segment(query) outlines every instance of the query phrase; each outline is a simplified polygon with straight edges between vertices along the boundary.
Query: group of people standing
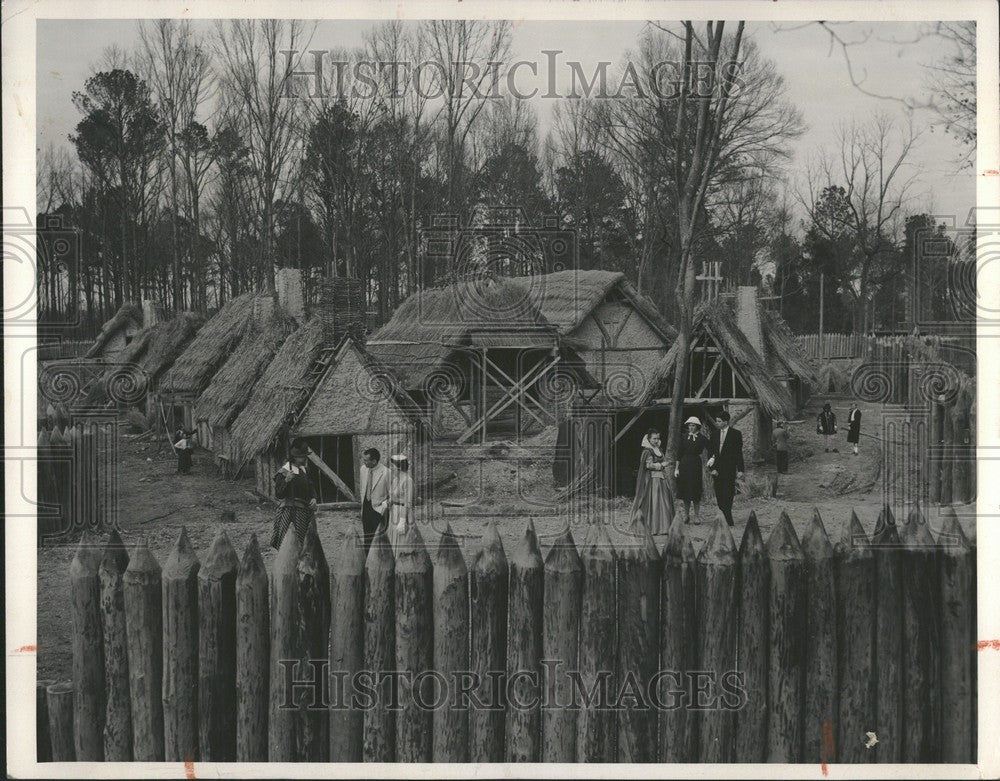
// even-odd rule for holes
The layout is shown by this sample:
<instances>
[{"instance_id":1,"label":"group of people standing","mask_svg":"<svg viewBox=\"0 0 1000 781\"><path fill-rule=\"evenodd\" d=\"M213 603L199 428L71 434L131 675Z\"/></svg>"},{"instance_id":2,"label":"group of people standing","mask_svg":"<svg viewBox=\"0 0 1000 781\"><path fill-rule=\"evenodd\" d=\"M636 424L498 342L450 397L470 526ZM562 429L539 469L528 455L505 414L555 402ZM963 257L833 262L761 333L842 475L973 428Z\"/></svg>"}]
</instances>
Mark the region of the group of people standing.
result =
<instances>
[{"instance_id":1,"label":"group of people standing","mask_svg":"<svg viewBox=\"0 0 1000 781\"><path fill-rule=\"evenodd\" d=\"M722 410L714 416L714 425L709 435L704 434L702 422L696 415L687 418L673 473L676 483L677 498L683 503L686 523L692 523L691 506L694 505L694 522L700 521L700 506L703 494L703 465L710 469L717 504L728 524L733 527L732 507L735 496L737 479L742 477L744 470L742 433L730 425L730 414ZM661 436L658 430L650 428L642 442L642 451L637 476L636 494L632 510L633 522L642 519L653 534L666 533L674 517L674 501L667 477L669 465L661 446Z\"/></svg>"},{"instance_id":2,"label":"group of people standing","mask_svg":"<svg viewBox=\"0 0 1000 781\"><path fill-rule=\"evenodd\" d=\"M364 546L366 553L379 526L384 526L394 550L398 539L412 520L414 490L407 457L399 453L390 457L391 469L381 463L381 455L378 449L371 447L363 451L360 471L361 516ZM314 481L308 471L309 447L302 439L295 439L289 448L289 458L274 477L274 492L279 505L274 517L271 545L278 550L288 529L293 528L301 543L315 515L317 503Z\"/></svg>"}]
</instances>

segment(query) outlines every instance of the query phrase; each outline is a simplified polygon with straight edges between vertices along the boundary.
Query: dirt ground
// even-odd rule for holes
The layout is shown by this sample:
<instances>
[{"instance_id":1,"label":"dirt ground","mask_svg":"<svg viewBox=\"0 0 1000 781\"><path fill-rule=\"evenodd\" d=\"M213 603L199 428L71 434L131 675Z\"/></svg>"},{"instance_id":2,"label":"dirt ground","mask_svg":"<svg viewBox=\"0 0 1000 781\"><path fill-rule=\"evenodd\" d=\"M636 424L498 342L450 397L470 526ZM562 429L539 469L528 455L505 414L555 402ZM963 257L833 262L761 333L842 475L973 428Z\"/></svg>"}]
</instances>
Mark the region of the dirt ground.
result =
<instances>
[{"instance_id":1,"label":"dirt ground","mask_svg":"<svg viewBox=\"0 0 1000 781\"><path fill-rule=\"evenodd\" d=\"M224 530L241 556L252 534L256 534L269 567L275 552L268 547L273 507L254 496L252 478L239 481L222 480L208 452L198 452L192 475L178 476L173 454L164 446L130 437L122 441L117 517L127 546L145 539L161 565L184 526L197 553L203 557L217 531ZM872 533L882 503L881 452L877 438L862 437L860 456L853 456L845 439L847 400L832 399L842 430L835 438L839 453L825 453L814 424L820 398L805 411L803 422L790 424L792 454L789 474L780 477L776 497L738 495L734 507L736 541L740 540L749 510L754 510L766 538L784 510L801 535L817 507L832 538L836 538L854 510L868 533ZM417 508L417 520L432 554L447 523L460 538L468 560L475 552L483 528L490 518L496 519L506 551L511 552L523 537L527 516L533 518L543 553L568 524L579 543L587 531L579 515L574 522L565 506L553 510L530 501L551 491L551 464L542 462L515 467L508 459L512 451L497 445L482 466L471 458L435 497L445 501ZM38 550L38 678L64 679L70 677L71 661L68 571L76 545L47 546ZM352 529L360 530L359 512L351 511L320 511L317 524L328 560ZM628 525L631 498L598 501L615 543L632 541ZM717 507L706 499L700 523L690 527L696 548L707 538ZM773 464L748 464L748 481L760 490L775 473ZM975 537L975 504L955 507L967 536ZM878 432L880 407L862 404L864 432ZM936 508L927 514L933 529L940 527L940 511Z\"/></svg>"}]
</instances>

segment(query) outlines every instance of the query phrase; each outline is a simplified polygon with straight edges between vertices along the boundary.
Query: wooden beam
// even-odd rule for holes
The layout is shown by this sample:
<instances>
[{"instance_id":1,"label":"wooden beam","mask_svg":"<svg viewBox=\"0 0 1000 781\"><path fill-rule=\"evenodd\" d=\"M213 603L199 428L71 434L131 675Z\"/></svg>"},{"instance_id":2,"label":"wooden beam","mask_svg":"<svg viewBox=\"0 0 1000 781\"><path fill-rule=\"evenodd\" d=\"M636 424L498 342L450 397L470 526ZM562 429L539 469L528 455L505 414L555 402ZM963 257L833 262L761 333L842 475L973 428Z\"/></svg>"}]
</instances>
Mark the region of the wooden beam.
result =
<instances>
[{"instance_id":1,"label":"wooden beam","mask_svg":"<svg viewBox=\"0 0 1000 781\"><path fill-rule=\"evenodd\" d=\"M515 402L516 393L534 384L545 374L560 362L562 356L557 356L547 365L539 364L543 369L538 372L538 366L532 369L521 381L507 392L506 397L497 402L494 406L485 412L473 425L460 435L456 441L457 445L464 443L477 429L482 428L485 436L487 422Z\"/></svg>"},{"instance_id":2,"label":"wooden beam","mask_svg":"<svg viewBox=\"0 0 1000 781\"><path fill-rule=\"evenodd\" d=\"M544 428L546 422L542 420L525 405L523 393L520 391L515 393L515 401ZM549 415L549 412L534 398L527 396L527 398L535 404L543 414ZM517 382L508 377L513 384L509 386L513 391L519 387ZM497 367L492 362L488 362L489 366L493 366L495 368L506 377L505 373ZM504 387L499 382L497 387ZM486 371L489 372L488 366ZM496 380L498 378L492 377Z\"/></svg>"},{"instance_id":3,"label":"wooden beam","mask_svg":"<svg viewBox=\"0 0 1000 781\"><path fill-rule=\"evenodd\" d=\"M614 443L617 443L639 420L645 410L640 408L623 428L618 432L614 438Z\"/></svg>"},{"instance_id":4,"label":"wooden beam","mask_svg":"<svg viewBox=\"0 0 1000 781\"><path fill-rule=\"evenodd\" d=\"M711 370L708 374L701 386L695 394L695 397L701 397L703 393L707 388L718 371L719 368L722 364L722 359L720 356L716 361Z\"/></svg>"},{"instance_id":5,"label":"wooden beam","mask_svg":"<svg viewBox=\"0 0 1000 781\"><path fill-rule=\"evenodd\" d=\"M336 485L339 490L347 496L350 501L356 502L357 498L347 485L320 457L310 450L308 458L313 463Z\"/></svg>"}]
</instances>

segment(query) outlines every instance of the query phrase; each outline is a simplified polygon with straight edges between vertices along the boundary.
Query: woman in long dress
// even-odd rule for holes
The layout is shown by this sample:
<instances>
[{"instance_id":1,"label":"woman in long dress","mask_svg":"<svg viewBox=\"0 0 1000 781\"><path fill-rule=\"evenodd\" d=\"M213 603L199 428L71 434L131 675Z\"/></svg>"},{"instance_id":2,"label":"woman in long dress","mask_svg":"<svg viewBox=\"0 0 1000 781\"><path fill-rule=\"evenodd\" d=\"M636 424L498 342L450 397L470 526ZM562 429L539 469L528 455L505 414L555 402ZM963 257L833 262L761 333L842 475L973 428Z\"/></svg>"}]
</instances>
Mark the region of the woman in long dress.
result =
<instances>
[{"instance_id":1,"label":"woman in long dress","mask_svg":"<svg viewBox=\"0 0 1000 781\"><path fill-rule=\"evenodd\" d=\"M700 521L700 504L703 492L703 477L702 454L710 449L710 442L701 432L701 421L695 416L690 416L685 423L686 431L680 442L677 462L674 473L677 484L677 497L684 503L685 523L691 523L691 506L693 502L696 521ZM707 465L712 466L714 459L710 459Z\"/></svg>"},{"instance_id":2,"label":"woman in long dress","mask_svg":"<svg viewBox=\"0 0 1000 781\"><path fill-rule=\"evenodd\" d=\"M641 518L647 526L652 534L666 534L673 519L674 508L672 495L666 477L664 455L660 446L660 433L654 429L650 429L642 442L642 450L637 477L636 495L633 504L631 516L633 525Z\"/></svg>"},{"instance_id":3,"label":"woman in long dress","mask_svg":"<svg viewBox=\"0 0 1000 781\"><path fill-rule=\"evenodd\" d=\"M390 459L391 469L389 495L389 510L387 534L394 553L397 548L398 541L406 529L408 524L412 522L412 509L414 497L414 491L412 479L408 473L408 459L403 455L393 455Z\"/></svg>"}]
</instances>

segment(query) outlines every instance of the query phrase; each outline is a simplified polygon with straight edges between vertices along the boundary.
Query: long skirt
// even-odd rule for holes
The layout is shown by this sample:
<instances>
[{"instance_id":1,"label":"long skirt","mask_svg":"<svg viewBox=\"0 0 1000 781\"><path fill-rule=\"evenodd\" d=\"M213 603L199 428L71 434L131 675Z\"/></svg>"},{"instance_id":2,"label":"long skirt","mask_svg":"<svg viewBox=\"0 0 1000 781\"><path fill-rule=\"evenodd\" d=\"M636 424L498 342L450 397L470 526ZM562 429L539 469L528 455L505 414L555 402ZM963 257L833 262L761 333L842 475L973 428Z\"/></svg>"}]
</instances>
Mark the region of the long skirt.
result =
<instances>
[{"instance_id":1,"label":"long skirt","mask_svg":"<svg viewBox=\"0 0 1000 781\"><path fill-rule=\"evenodd\" d=\"M644 523L648 526L650 534L666 534L673 520L674 510L673 498L666 479L662 478L649 477L646 482L645 491L639 502L633 509L633 521L641 513Z\"/></svg>"},{"instance_id":2,"label":"long skirt","mask_svg":"<svg viewBox=\"0 0 1000 781\"><path fill-rule=\"evenodd\" d=\"M677 498L684 501L700 502L703 494L703 469L700 455L685 455L680 458L678 462Z\"/></svg>"},{"instance_id":3,"label":"long skirt","mask_svg":"<svg viewBox=\"0 0 1000 781\"><path fill-rule=\"evenodd\" d=\"M294 529L300 546L315 515L315 511L307 505L295 504L283 504L278 507L273 520L273 531L271 545L277 551L280 547L285 534L291 525Z\"/></svg>"}]
</instances>

